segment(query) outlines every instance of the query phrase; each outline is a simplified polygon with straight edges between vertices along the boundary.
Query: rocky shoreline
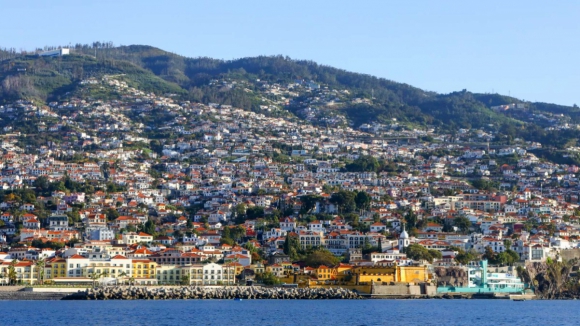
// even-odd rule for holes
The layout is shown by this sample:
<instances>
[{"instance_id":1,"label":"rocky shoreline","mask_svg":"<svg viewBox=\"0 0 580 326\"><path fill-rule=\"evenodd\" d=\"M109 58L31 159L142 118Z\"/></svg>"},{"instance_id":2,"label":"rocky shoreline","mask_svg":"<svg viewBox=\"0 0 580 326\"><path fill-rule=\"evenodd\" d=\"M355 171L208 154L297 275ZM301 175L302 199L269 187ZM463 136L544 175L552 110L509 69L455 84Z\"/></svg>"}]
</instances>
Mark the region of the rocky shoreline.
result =
<instances>
[{"instance_id":1,"label":"rocky shoreline","mask_svg":"<svg viewBox=\"0 0 580 326\"><path fill-rule=\"evenodd\" d=\"M363 299L360 295L350 290L339 288L331 288L327 289L321 288L294 288L290 289L286 288L246 287L220 287L212 288L198 287L156 288L134 287L107 287L103 288L89 289L65 296L62 300L158 300L181 299L298 299L311 300L334 299Z\"/></svg>"}]
</instances>

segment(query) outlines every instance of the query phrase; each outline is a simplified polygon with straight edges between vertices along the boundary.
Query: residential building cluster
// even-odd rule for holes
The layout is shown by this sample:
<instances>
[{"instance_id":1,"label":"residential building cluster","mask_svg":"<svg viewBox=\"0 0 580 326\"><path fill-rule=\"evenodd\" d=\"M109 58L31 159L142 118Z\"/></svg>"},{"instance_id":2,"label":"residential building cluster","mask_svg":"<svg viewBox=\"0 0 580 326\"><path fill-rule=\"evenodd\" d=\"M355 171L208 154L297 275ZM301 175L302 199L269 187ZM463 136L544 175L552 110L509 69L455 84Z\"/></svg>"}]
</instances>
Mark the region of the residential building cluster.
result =
<instances>
[{"instance_id":1,"label":"residential building cluster","mask_svg":"<svg viewBox=\"0 0 580 326\"><path fill-rule=\"evenodd\" d=\"M132 88L119 76L85 79L80 89L89 92L98 88L118 95L111 99L95 99L80 92L68 99L43 105L23 100L1 106L3 133L0 142L0 188L3 197L0 206L1 279L7 284L13 269L17 280L26 283L132 282L139 284L236 284L269 273L293 283L290 275L307 275L308 282L336 281L361 283L398 281L421 282L433 278L426 265L443 266L461 265L455 258L463 251L474 253L475 257L508 251L517 253L519 261L558 259L563 251L577 249L580 235L578 166L543 161L532 153L541 144L519 141L512 145L489 147L496 135L479 130L462 130L456 135L438 134L433 130L410 130L394 121L390 124L365 124L357 128L346 126L343 117L323 114L314 107L350 101L360 104L371 100L351 97L347 90L334 90L310 81L282 85L256 82L263 93L275 96L254 112L217 104L203 104L176 100L172 93L161 96ZM294 238L300 251L323 247L344 262L335 266L312 266L292 258L284 244ZM407 249L415 244L442 254L431 261L407 256ZM351 163L371 157L381 164L371 169L352 169ZM283 107L300 100L306 107L297 114L305 120L284 113ZM357 202L337 196L340 192L368 194L368 202ZM226 80L213 80L215 87L250 87ZM407 271L421 271L420 277L402 276ZM385 277L361 277L372 273ZM25 120L28 130L19 126Z\"/></svg>"}]
</instances>

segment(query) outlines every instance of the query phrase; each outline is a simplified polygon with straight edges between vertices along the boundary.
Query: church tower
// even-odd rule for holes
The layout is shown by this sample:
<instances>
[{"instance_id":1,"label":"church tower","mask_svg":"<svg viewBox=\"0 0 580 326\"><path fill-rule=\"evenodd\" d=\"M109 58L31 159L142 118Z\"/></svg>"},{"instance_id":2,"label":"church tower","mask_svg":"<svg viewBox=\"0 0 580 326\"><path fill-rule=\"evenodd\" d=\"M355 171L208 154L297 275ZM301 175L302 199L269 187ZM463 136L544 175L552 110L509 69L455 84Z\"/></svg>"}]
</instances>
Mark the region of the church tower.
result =
<instances>
[{"instance_id":1,"label":"church tower","mask_svg":"<svg viewBox=\"0 0 580 326\"><path fill-rule=\"evenodd\" d=\"M403 253L410 243L409 235L405 229L405 225L403 223L403 230L399 237L398 242L399 252Z\"/></svg>"}]
</instances>

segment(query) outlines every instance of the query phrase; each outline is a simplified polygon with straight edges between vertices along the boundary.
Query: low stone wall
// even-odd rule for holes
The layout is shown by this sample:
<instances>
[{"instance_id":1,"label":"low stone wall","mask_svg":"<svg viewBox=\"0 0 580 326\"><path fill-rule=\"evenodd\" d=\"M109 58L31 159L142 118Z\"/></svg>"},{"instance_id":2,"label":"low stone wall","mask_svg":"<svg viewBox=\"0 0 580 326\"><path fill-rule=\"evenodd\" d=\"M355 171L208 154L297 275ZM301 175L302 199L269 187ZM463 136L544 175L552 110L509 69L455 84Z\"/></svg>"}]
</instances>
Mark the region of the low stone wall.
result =
<instances>
[{"instance_id":1,"label":"low stone wall","mask_svg":"<svg viewBox=\"0 0 580 326\"><path fill-rule=\"evenodd\" d=\"M375 296L388 297L411 297L428 296L432 296L436 294L436 287L432 285L428 284L421 284L417 285L407 284L393 284L391 285L373 285L371 295Z\"/></svg>"},{"instance_id":2,"label":"low stone wall","mask_svg":"<svg viewBox=\"0 0 580 326\"><path fill-rule=\"evenodd\" d=\"M420 295L421 293L419 286L412 286L404 284L397 284L393 285L374 285L372 289L372 295L389 296L404 296L412 294ZM418 288L411 291L411 287L415 287Z\"/></svg>"},{"instance_id":3,"label":"low stone wall","mask_svg":"<svg viewBox=\"0 0 580 326\"><path fill-rule=\"evenodd\" d=\"M84 291L87 289L78 287L77 288L71 287L70 288L64 287L60 288L56 287L28 287L30 288L25 288L21 291L27 292L44 293L64 293L62 294L76 293L80 291Z\"/></svg>"},{"instance_id":4,"label":"low stone wall","mask_svg":"<svg viewBox=\"0 0 580 326\"><path fill-rule=\"evenodd\" d=\"M295 288L238 287L204 288L206 287L154 288L130 287L109 287L105 288L89 289L66 296L63 300L155 300L178 299L359 299L362 297L352 291L340 288L325 289Z\"/></svg>"},{"instance_id":5,"label":"low stone wall","mask_svg":"<svg viewBox=\"0 0 580 326\"><path fill-rule=\"evenodd\" d=\"M0 292L12 292L19 291L25 288L24 286L0 286Z\"/></svg>"},{"instance_id":6,"label":"low stone wall","mask_svg":"<svg viewBox=\"0 0 580 326\"><path fill-rule=\"evenodd\" d=\"M0 294L0 300L62 300L66 294L64 293L42 292L42 293L26 291L17 291L13 292L3 291Z\"/></svg>"}]
</instances>

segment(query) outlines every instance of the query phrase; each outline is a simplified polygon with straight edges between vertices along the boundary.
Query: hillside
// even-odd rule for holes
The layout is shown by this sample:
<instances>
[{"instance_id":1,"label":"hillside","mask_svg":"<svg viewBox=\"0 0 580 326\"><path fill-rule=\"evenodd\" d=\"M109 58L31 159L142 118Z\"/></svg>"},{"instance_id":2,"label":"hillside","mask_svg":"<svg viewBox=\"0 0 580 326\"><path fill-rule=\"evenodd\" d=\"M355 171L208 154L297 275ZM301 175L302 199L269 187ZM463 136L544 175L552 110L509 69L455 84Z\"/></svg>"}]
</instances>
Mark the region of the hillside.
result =
<instances>
[{"instance_id":1,"label":"hillside","mask_svg":"<svg viewBox=\"0 0 580 326\"><path fill-rule=\"evenodd\" d=\"M1 84L0 102L12 101L21 98L32 98L43 101L59 98L69 92L74 91L80 81L87 78L101 76L107 74L125 74L126 78L132 85L145 91L166 93L171 92L186 95L185 91L178 86L161 78L144 68L126 61L111 59L96 59L90 56L73 54L68 56L53 58L39 57L35 55L23 55L12 59L0 61L0 76Z\"/></svg>"},{"instance_id":2,"label":"hillside","mask_svg":"<svg viewBox=\"0 0 580 326\"><path fill-rule=\"evenodd\" d=\"M176 94L184 99L206 103L228 104L250 110L258 110L268 105L285 109L313 123L336 124L347 123L355 127L368 123L377 122L387 124L394 121L412 128L429 126L442 131L454 132L461 128L505 129L508 138L520 137L545 143L555 140L550 131L555 119L559 123L580 121L580 108L545 103L524 103L525 110L492 110L492 107L523 102L515 98L494 94L476 94L465 90L448 94L428 92L406 84L317 64L311 61L295 60L282 56L263 56L226 61L208 58L188 58L148 46L137 45L116 47L98 42L91 45L76 45L69 56L50 58L6 52L0 53L0 101L5 103L20 98L34 98L43 102L74 95L79 82L84 79L109 74L125 74L125 79L130 85L147 92ZM562 147L570 141L568 137L557 143L557 147ZM276 85L280 85L284 91L276 91ZM107 96L107 94L89 94L96 96Z\"/></svg>"}]
</instances>

